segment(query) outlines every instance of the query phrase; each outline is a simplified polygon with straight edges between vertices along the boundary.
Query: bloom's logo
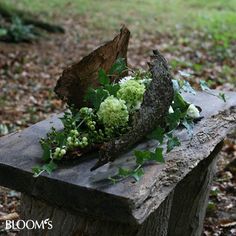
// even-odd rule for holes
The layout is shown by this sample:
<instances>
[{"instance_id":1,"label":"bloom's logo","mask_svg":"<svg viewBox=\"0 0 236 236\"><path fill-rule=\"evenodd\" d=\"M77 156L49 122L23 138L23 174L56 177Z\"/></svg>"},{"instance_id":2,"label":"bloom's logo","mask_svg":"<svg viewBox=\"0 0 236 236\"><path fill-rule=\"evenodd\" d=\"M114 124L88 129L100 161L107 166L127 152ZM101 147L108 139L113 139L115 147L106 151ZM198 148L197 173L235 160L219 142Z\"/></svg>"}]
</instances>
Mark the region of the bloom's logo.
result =
<instances>
[{"instance_id":1,"label":"bloom's logo","mask_svg":"<svg viewBox=\"0 0 236 236\"><path fill-rule=\"evenodd\" d=\"M6 220L5 225L5 229L8 230L12 229L13 230L19 230L26 229L30 230L35 229L51 229L53 228L52 221L48 220L50 219L46 219L41 221L40 222L36 220L26 220L28 221L22 220L16 220L18 221L10 220Z\"/></svg>"}]
</instances>

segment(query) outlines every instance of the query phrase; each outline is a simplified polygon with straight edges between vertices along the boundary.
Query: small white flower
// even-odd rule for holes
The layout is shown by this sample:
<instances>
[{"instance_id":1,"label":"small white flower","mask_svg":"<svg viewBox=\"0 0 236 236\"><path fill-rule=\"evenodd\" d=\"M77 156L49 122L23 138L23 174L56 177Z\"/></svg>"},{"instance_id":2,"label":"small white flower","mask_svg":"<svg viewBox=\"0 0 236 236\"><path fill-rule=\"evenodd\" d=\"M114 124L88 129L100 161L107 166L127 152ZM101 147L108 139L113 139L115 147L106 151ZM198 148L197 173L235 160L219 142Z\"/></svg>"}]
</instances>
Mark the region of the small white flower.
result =
<instances>
[{"instance_id":1,"label":"small white flower","mask_svg":"<svg viewBox=\"0 0 236 236\"><path fill-rule=\"evenodd\" d=\"M123 84L132 79L134 79L134 77L130 76L125 76L127 77L123 77L119 82L120 85Z\"/></svg>"},{"instance_id":2,"label":"small white flower","mask_svg":"<svg viewBox=\"0 0 236 236\"><path fill-rule=\"evenodd\" d=\"M152 79L150 78L144 78L146 79L142 79L137 82L140 82L141 84L148 85L151 83Z\"/></svg>"},{"instance_id":3,"label":"small white flower","mask_svg":"<svg viewBox=\"0 0 236 236\"><path fill-rule=\"evenodd\" d=\"M174 111L171 105L169 108L169 112L168 110L169 114L174 113Z\"/></svg>"},{"instance_id":4,"label":"small white flower","mask_svg":"<svg viewBox=\"0 0 236 236\"><path fill-rule=\"evenodd\" d=\"M200 117L200 113L198 109L192 104L190 105L189 106L187 110L187 115L192 118L196 118Z\"/></svg>"}]
</instances>

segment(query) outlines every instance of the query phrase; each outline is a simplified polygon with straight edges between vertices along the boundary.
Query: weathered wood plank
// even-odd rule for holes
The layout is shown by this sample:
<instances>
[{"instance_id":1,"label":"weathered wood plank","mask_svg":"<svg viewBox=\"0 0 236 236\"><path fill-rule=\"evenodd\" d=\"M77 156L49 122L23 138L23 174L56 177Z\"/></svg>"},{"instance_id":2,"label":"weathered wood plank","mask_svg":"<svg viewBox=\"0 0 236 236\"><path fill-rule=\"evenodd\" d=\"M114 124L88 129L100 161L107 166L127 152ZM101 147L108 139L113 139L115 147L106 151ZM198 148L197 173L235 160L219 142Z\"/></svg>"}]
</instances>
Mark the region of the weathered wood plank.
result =
<instances>
[{"instance_id":1,"label":"weathered wood plank","mask_svg":"<svg viewBox=\"0 0 236 236\"><path fill-rule=\"evenodd\" d=\"M216 147L209 157L203 160L181 181L177 185L173 191L174 193L172 204L168 230L168 236L200 236L202 233L205 214L208 203L208 199L210 190L210 187L212 183L216 168L217 155L223 146L223 141L216 146Z\"/></svg>"},{"instance_id":2,"label":"weathered wood plank","mask_svg":"<svg viewBox=\"0 0 236 236\"><path fill-rule=\"evenodd\" d=\"M85 216L55 207L24 194L21 200L21 218L25 220L32 219L40 222L46 219L52 220L53 229L39 229L29 231L27 229L20 231L20 236L39 235L51 236L56 235L80 236L84 235L89 236L172 236L200 236L202 232L204 216L213 175L217 155L223 144L219 143L210 156L203 160L194 168L188 174L185 178L178 183L174 190L172 190L155 211L151 213L141 225L131 225L128 223L113 222L96 218Z\"/></svg>"},{"instance_id":3,"label":"weathered wood plank","mask_svg":"<svg viewBox=\"0 0 236 236\"><path fill-rule=\"evenodd\" d=\"M174 150L166 156L166 163L161 165L154 164L145 166L145 175L139 182L134 183L132 179L128 179L115 185L111 185L104 181L94 182L94 179L98 179L108 171L110 173L116 169L118 163L132 164L133 158L132 151L117 159L114 163L108 164L94 172L90 173L90 168L95 164L96 159L89 158L81 163L75 161L66 165L62 165L59 169L50 175L44 175L36 179L32 177L31 167L39 163L42 151L38 143L39 139L47 133L50 126L54 125L58 129L62 128L60 121L54 117L48 120L39 123L21 132L1 138L0 141L0 185L12 188L45 201L49 204L68 209L72 211L106 220L134 224L141 224L147 219L149 215L157 209L169 195L180 181L194 168L203 160L208 157L214 149L224 138L228 132L236 127L236 93L226 93L228 98L226 103L212 96L201 93L197 96L187 95L188 99L193 101L197 105L201 106L203 110L204 119L195 126L193 138L189 137L184 130L179 130L178 135L182 141L182 145ZM155 142L151 141L139 144L136 148L143 149L151 149L155 146Z\"/></svg>"}]
</instances>

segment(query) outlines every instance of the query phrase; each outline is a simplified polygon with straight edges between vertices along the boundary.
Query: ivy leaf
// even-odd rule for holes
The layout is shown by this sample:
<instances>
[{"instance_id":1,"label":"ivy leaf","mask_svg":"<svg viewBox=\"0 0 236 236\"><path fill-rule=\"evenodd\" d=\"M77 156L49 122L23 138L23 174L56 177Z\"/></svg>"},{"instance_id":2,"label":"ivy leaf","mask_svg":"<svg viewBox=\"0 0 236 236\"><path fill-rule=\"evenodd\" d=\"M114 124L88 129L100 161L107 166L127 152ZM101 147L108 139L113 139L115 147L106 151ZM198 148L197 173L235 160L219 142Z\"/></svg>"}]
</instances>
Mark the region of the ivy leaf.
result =
<instances>
[{"instance_id":1,"label":"ivy leaf","mask_svg":"<svg viewBox=\"0 0 236 236\"><path fill-rule=\"evenodd\" d=\"M182 145L181 144L178 138L174 136L172 136L172 133L171 135L167 135L168 139L167 144L167 153L171 151L174 147L178 146Z\"/></svg>"},{"instance_id":2,"label":"ivy leaf","mask_svg":"<svg viewBox=\"0 0 236 236\"><path fill-rule=\"evenodd\" d=\"M102 69L100 69L98 73L99 81L101 85L106 85L110 83L109 77L107 76L105 71Z\"/></svg>"},{"instance_id":3,"label":"ivy leaf","mask_svg":"<svg viewBox=\"0 0 236 236\"><path fill-rule=\"evenodd\" d=\"M46 142L42 142L44 143L41 143L41 146L43 150L43 154L42 158L45 162L49 161L52 157L52 153L50 145Z\"/></svg>"},{"instance_id":4,"label":"ivy leaf","mask_svg":"<svg viewBox=\"0 0 236 236\"><path fill-rule=\"evenodd\" d=\"M142 176L144 175L144 171L143 168L138 168L137 170L133 172L131 176L136 180L134 181L139 181Z\"/></svg>"},{"instance_id":5,"label":"ivy leaf","mask_svg":"<svg viewBox=\"0 0 236 236\"><path fill-rule=\"evenodd\" d=\"M195 95L196 93L196 92L193 88L188 81L184 81L184 83L182 87L182 89L186 92L191 93Z\"/></svg>"},{"instance_id":6,"label":"ivy leaf","mask_svg":"<svg viewBox=\"0 0 236 236\"><path fill-rule=\"evenodd\" d=\"M36 166L32 168L33 173L34 173L33 177L38 177L44 170L43 171L42 167L38 166Z\"/></svg>"},{"instance_id":7,"label":"ivy leaf","mask_svg":"<svg viewBox=\"0 0 236 236\"><path fill-rule=\"evenodd\" d=\"M120 89L120 85L118 84L108 84L104 86L106 87L105 88L109 93L111 95L116 96L119 89Z\"/></svg>"},{"instance_id":8,"label":"ivy leaf","mask_svg":"<svg viewBox=\"0 0 236 236\"><path fill-rule=\"evenodd\" d=\"M180 88L178 80L174 80L173 78L172 82L174 91L176 91L176 92L180 90Z\"/></svg>"},{"instance_id":9,"label":"ivy leaf","mask_svg":"<svg viewBox=\"0 0 236 236\"><path fill-rule=\"evenodd\" d=\"M120 167L118 171L118 175L122 177L126 177L130 175L132 171L131 171L128 169Z\"/></svg>"},{"instance_id":10,"label":"ivy leaf","mask_svg":"<svg viewBox=\"0 0 236 236\"><path fill-rule=\"evenodd\" d=\"M57 165L52 161L49 162L49 163L42 166L43 171L44 170L49 174L51 174L53 170L54 171L57 167Z\"/></svg>"},{"instance_id":11,"label":"ivy leaf","mask_svg":"<svg viewBox=\"0 0 236 236\"><path fill-rule=\"evenodd\" d=\"M226 98L224 93L219 93L218 96L218 98L222 99L225 103L226 102Z\"/></svg>"},{"instance_id":12,"label":"ivy leaf","mask_svg":"<svg viewBox=\"0 0 236 236\"><path fill-rule=\"evenodd\" d=\"M163 148L158 148L160 147L156 148L154 153L151 153L150 161L151 160L155 160L157 162L164 163L165 161L163 155Z\"/></svg>"},{"instance_id":13,"label":"ivy leaf","mask_svg":"<svg viewBox=\"0 0 236 236\"><path fill-rule=\"evenodd\" d=\"M148 135L148 138L158 140L160 143L161 144L163 143L164 135L164 129L160 128L162 127L157 127L156 129L152 131L152 133Z\"/></svg>"},{"instance_id":14,"label":"ivy leaf","mask_svg":"<svg viewBox=\"0 0 236 236\"><path fill-rule=\"evenodd\" d=\"M180 119L181 121L182 114L179 108L178 108L174 110L174 113L169 113L166 117L166 121L168 125L170 130L172 130L176 128L180 123Z\"/></svg>"},{"instance_id":15,"label":"ivy leaf","mask_svg":"<svg viewBox=\"0 0 236 236\"><path fill-rule=\"evenodd\" d=\"M184 119L182 122L182 124L187 130L190 135L194 132L193 131L194 124L192 120Z\"/></svg>"},{"instance_id":16,"label":"ivy leaf","mask_svg":"<svg viewBox=\"0 0 236 236\"><path fill-rule=\"evenodd\" d=\"M125 60L124 58L118 58L111 68L109 72L110 75L113 75L117 73L119 75L126 69L126 65Z\"/></svg>"},{"instance_id":17,"label":"ivy leaf","mask_svg":"<svg viewBox=\"0 0 236 236\"><path fill-rule=\"evenodd\" d=\"M183 112L185 112L188 108L188 104L184 99L179 92L176 92L174 95L174 104L173 102L172 106L174 109L174 111L177 107L178 108Z\"/></svg>"},{"instance_id":18,"label":"ivy leaf","mask_svg":"<svg viewBox=\"0 0 236 236\"><path fill-rule=\"evenodd\" d=\"M96 89L97 90L90 88L87 93L85 97L86 101L88 101L92 103L93 107L97 110L98 110L102 101L106 99L109 95L109 92L106 90L102 88Z\"/></svg>"},{"instance_id":19,"label":"ivy leaf","mask_svg":"<svg viewBox=\"0 0 236 236\"><path fill-rule=\"evenodd\" d=\"M58 146L62 147L65 143L66 136L65 135L63 132L56 132L55 137L55 141L57 142Z\"/></svg>"},{"instance_id":20,"label":"ivy leaf","mask_svg":"<svg viewBox=\"0 0 236 236\"><path fill-rule=\"evenodd\" d=\"M200 80L200 86L203 91L207 90L211 90L210 89L208 86L207 82L203 80Z\"/></svg>"},{"instance_id":21,"label":"ivy leaf","mask_svg":"<svg viewBox=\"0 0 236 236\"><path fill-rule=\"evenodd\" d=\"M136 159L136 163L140 165L142 165L145 161L150 159L151 152L149 151L143 151L138 150L134 151L134 152Z\"/></svg>"}]
</instances>

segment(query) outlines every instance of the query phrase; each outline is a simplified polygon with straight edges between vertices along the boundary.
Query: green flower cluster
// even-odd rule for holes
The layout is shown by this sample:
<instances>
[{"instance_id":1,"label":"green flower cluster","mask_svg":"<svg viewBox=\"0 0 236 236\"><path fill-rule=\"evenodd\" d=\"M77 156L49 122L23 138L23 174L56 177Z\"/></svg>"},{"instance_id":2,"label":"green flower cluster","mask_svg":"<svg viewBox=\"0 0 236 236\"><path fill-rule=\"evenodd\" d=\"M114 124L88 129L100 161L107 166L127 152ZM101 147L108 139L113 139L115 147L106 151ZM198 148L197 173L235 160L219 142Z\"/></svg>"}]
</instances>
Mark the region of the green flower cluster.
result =
<instances>
[{"instance_id":1,"label":"green flower cluster","mask_svg":"<svg viewBox=\"0 0 236 236\"><path fill-rule=\"evenodd\" d=\"M120 85L120 88L117 94L117 97L120 99L124 100L129 111L131 112L139 109L141 105L143 98L143 97L145 90L145 85L136 80L132 79L130 79Z\"/></svg>"},{"instance_id":2,"label":"green flower cluster","mask_svg":"<svg viewBox=\"0 0 236 236\"><path fill-rule=\"evenodd\" d=\"M99 120L103 123L105 127L117 129L116 128L127 126L127 124L129 119L129 115L127 107L124 100L119 99L113 96L113 95L108 97L101 103L101 104L99 109L97 113Z\"/></svg>"},{"instance_id":3,"label":"green flower cluster","mask_svg":"<svg viewBox=\"0 0 236 236\"><path fill-rule=\"evenodd\" d=\"M69 135L66 140L67 147L70 149L72 149L76 147L80 147L83 148L87 146L88 146L88 138L84 136L80 136L80 132L79 134L78 130L71 130Z\"/></svg>"}]
</instances>

